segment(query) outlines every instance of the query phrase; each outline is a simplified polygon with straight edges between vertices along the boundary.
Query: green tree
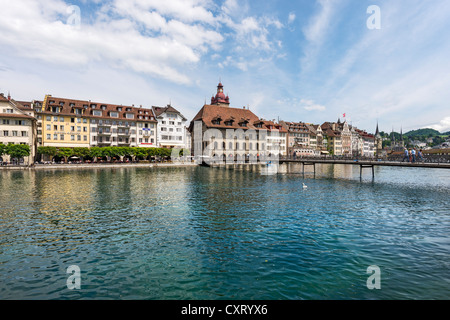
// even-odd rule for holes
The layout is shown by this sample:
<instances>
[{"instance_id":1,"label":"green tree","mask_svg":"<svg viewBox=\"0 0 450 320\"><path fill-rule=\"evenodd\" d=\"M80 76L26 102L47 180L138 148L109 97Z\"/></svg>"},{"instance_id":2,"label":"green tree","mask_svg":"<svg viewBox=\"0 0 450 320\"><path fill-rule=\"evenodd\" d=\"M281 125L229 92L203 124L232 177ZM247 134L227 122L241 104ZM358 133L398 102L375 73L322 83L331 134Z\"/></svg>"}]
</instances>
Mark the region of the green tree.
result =
<instances>
[{"instance_id":1,"label":"green tree","mask_svg":"<svg viewBox=\"0 0 450 320\"><path fill-rule=\"evenodd\" d=\"M53 156L57 155L58 151L56 147L38 147L38 148L37 152L42 155L46 155L51 157L55 157Z\"/></svg>"},{"instance_id":2,"label":"green tree","mask_svg":"<svg viewBox=\"0 0 450 320\"><path fill-rule=\"evenodd\" d=\"M10 144L6 146L6 154L8 154L9 155L11 159L19 159L24 158L30 156L31 152L30 146L25 144L20 144L18 145L14 144Z\"/></svg>"},{"instance_id":3,"label":"green tree","mask_svg":"<svg viewBox=\"0 0 450 320\"><path fill-rule=\"evenodd\" d=\"M6 150L7 146L2 143L0 143L0 156L4 155L5 153L6 155Z\"/></svg>"},{"instance_id":4,"label":"green tree","mask_svg":"<svg viewBox=\"0 0 450 320\"><path fill-rule=\"evenodd\" d=\"M84 160L85 158L89 158L90 157L90 153L89 148L85 147L74 147L73 150L72 155L75 156L79 157Z\"/></svg>"},{"instance_id":5,"label":"green tree","mask_svg":"<svg viewBox=\"0 0 450 320\"><path fill-rule=\"evenodd\" d=\"M57 156L65 159L66 162L67 160L70 156L74 155L73 149L65 147L62 147L58 149L58 151Z\"/></svg>"},{"instance_id":6,"label":"green tree","mask_svg":"<svg viewBox=\"0 0 450 320\"><path fill-rule=\"evenodd\" d=\"M89 149L89 156L94 159L98 159L96 158L101 157L103 156L102 152L102 148L98 147L93 147Z\"/></svg>"}]
</instances>

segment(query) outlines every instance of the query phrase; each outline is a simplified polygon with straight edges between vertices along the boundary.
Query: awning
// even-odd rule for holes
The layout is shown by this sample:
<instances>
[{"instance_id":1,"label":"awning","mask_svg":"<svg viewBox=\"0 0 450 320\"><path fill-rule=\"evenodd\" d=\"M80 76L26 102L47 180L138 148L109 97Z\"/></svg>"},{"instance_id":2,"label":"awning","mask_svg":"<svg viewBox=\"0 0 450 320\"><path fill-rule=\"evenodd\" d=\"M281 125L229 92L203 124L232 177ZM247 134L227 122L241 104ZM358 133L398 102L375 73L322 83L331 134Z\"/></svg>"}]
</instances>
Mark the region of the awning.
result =
<instances>
[{"instance_id":1,"label":"awning","mask_svg":"<svg viewBox=\"0 0 450 320\"><path fill-rule=\"evenodd\" d=\"M329 152L327 151L321 151L321 153L325 154L329 154Z\"/></svg>"}]
</instances>

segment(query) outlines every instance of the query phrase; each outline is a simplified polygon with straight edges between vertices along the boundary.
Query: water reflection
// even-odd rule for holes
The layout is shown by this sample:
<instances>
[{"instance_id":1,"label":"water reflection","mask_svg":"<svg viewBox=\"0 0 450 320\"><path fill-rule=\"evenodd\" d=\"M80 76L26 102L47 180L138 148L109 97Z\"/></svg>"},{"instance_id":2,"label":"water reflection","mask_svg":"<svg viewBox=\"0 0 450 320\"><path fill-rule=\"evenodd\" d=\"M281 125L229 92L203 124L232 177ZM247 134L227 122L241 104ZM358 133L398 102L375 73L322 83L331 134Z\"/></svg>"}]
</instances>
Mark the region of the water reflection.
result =
<instances>
[{"instance_id":1,"label":"water reflection","mask_svg":"<svg viewBox=\"0 0 450 320\"><path fill-rule=\"evenodd\" d=\"M303 174L301 165L291 164L273 176L262 176L257 168L243 167L233 170L209 168L133 168L69 171L45 171L1 172L0 225L0 296L6 299L36 298L43 299L222 299L344 299L365 298L386 299L446 297L449 280L447 275L450 246L447 235L450 222L447 201L450 194L450 173L433 169L410 171L376 167L376 178L359 180L359 166L317 165L315 176L310 169ZM367 266L375 264L382 267L386 288L378 292L368 292L365 286ZM65 287L66 269L71 264L79 265L84 275L81 291L70 291ZM307 191L302 188L304 181L308 186Z\"/></svg>"}]
</instances>

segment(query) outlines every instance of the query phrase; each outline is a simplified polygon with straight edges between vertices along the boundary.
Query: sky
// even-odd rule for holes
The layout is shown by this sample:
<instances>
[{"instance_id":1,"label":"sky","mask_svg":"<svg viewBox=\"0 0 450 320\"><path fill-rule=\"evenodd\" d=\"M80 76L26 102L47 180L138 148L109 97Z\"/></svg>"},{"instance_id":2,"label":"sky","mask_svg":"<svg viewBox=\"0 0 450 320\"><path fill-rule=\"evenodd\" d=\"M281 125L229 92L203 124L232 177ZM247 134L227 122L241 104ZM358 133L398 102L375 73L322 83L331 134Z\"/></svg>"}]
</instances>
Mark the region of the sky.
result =
<instances>
[{"instance_id":1,"label":"sky","mask_svg":"<svg viewBox=\"0 0 450 320\"><path fill-rule=\"evenodd\" d=\"M233 108L247 107L261 118L318 124L345 119L354 126L373 133L378 122L380 130L385 132L431 128L444 132L450 129L450 0L423 1L419 0L256 0L109 0L105 1L21 0L0 0L2 15L0 22L0 92L9 93L16 100L43 100L45 94L66 98L145 107L172 105L191 120L205 103L210 103L220 80Z\"/></svg>"}]
</instances>

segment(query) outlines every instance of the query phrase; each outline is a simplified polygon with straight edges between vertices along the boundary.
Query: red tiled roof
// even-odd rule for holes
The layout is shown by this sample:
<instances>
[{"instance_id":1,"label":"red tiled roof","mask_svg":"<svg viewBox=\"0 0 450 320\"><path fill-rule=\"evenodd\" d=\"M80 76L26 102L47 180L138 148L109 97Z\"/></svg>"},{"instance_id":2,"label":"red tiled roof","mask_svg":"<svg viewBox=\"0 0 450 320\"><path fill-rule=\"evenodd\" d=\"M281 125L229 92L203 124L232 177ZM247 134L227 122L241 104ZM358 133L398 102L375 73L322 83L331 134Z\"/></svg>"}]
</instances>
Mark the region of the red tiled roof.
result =
<instances>
[{"instance_id":1,"label":"red tiled roof","mask_svg":"<svg viewBox=\"0 0 450 320\"><path fill-rule=\"evenodd\" d=\"M157 117L164 113L165 112L175 113L180 115L182 118L186 120L186 119L180 112L170 105L163 107L153 106L152 109L154 113L155 117Z\"/></svg>"},{"instance_id":2,"label":"red tiled roof","mask_svg":"<svg viewBox=\"0 0 450 320\"><path fill-rule=\"evenodd\" d=\"M140 121L157 122L154 118L152 110L148 108L139 108L132 106L127 106L82 100L71 99L48 96L43 107L43 114L77 116L74 111L74 109L83 109L86 111L81 115L84 117L97 119L113 119L133 121ZM54 106L61 108L61 111L57 113L52 112L50 108ZM93 115L94 110L102 111L102 116L97 116ZM111 112L117 112L119 116L114 118L110 116ZM132 119L126 118L126 114L133 114L134 118ZM149 114L144 114L146 110ZM140 115L143 119L138 119ZM148 120L144 118L148 116Z\"/></svg>"},{"instance_id":3,"label":"red tiled roof","mask_svg":"<svg viewBox=\"0 0 450 320\"><path fill-rule=\"evenodd\" d=\"M24 119L37 120L33 117L28 115L22 114L14 114L4 113L0 113L0 118L9 118Z\"/></svg>"}]
</instances>

